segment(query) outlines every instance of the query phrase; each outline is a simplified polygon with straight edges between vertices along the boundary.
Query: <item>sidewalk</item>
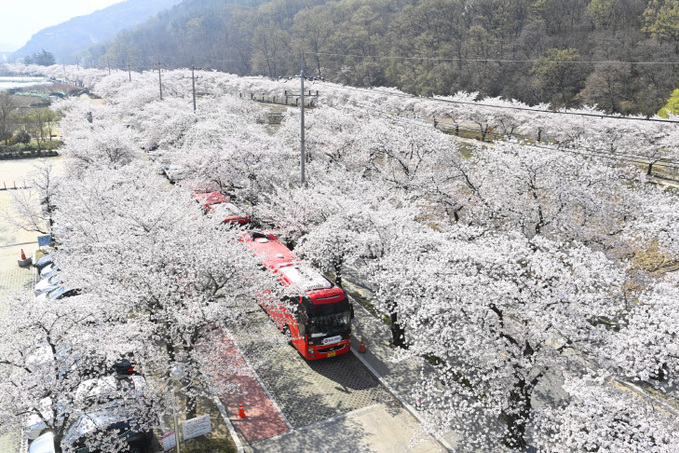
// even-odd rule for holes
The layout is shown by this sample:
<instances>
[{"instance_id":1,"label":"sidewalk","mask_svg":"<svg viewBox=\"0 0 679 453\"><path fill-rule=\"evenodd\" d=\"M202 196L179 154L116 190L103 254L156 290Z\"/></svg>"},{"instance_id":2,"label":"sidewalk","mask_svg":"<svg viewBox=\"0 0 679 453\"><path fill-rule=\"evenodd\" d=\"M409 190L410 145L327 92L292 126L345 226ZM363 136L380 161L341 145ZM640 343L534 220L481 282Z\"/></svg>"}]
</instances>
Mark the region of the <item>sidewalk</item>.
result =
<instances>
[{"instance_id":1,"label":"sidewalk","mask_svg":"<svg viewBox=\"0 0 679 453\"><path fill-rule=\"evenodd\" d=\"M358 302L354 300L355 321L352 342L352 351L387 389L390 393L396 397L405 408L422 426L426 421L413 406L416 402L412 392L418 382L422 373L428 374L435 372L422 357L413 357L396 362L392 360L395 351L391 344L391 333L389 328L381 319L377 319ZM364 297L369 299L371 295L369 289L344 280L345 289L352 293L357 293ZM454 445L460 440L455 440L455 433L450 432L442 439L436 439L439 445L449 451L455 451ZM359 352L361 338L363 338L366 346L366 353Z\"/></svg>"},{"instance_id":2,"label":"sidewalk","mask_svg":"<svg viewBox=\"0 0 679 453\"><path fill-rule=\"evenodd\" d=\"M220 363L226 363L230 364L228 368L217 366L211 372L214 383L220 388L235 387L237 391L222 391L217 395L227 414L232 425L239 431L245 442L250 443L260 440L273 437L289 431L289 426L273 402L253 371L229 336L224 332L220 332L214 345L217 349ZM243 402L246 418L238 418L239 406Z\"/></svg>"}]
</instances>

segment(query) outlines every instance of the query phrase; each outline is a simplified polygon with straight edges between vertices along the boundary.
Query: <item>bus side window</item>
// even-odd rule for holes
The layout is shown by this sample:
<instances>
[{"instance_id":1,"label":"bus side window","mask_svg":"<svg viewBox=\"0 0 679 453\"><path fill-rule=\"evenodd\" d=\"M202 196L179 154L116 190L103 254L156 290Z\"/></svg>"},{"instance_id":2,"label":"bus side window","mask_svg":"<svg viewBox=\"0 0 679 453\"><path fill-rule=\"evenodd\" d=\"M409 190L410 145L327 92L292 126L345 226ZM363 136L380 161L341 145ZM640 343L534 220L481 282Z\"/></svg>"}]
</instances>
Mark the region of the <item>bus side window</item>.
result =
<instances>
[{"instance_id":1,"label":"bus side window","mask_svg":"<svg viewBox=\"0 0 679 453\"><path fill-rule=\"evenodd\" d=\"M297 307L296 298L292 296L283 296L281 299L282 305L288 309L291 313L296 314L297 310Z\"/></svg>"},{"instance_id":2,"label":"bus side window","mask_svg":"<svg viewBox=\"0 0 679 453\"><path fill-rule=\"evenodd\" d=\"M304 311L302 310L298 310L297 315L298 324L299 332L300 336L303 337L307 334L306 333L307 318Z\"/></svg>"}]
</instances>

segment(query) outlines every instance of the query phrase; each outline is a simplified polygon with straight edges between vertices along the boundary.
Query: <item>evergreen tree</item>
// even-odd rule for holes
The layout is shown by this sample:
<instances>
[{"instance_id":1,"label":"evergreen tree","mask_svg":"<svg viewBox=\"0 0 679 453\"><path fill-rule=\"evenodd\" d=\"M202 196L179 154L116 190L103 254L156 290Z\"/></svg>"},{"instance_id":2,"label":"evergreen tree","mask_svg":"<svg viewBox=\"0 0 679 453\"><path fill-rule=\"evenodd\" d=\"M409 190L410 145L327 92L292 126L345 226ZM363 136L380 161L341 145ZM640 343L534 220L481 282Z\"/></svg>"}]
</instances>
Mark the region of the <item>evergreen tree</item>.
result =
<instances>
[{"instance_id":1,"label":"evergreen tree","mask_svg":"<svg viewBox=\"0 0 679 453\"><path fill-rule=\"evenodd\" d=\"M52 53L49 52L42 48L41 52L37 52L33 54L32 59L35 64L43 66L50 66L55 64L55 59Z\"/></svg>"}]
</instances>

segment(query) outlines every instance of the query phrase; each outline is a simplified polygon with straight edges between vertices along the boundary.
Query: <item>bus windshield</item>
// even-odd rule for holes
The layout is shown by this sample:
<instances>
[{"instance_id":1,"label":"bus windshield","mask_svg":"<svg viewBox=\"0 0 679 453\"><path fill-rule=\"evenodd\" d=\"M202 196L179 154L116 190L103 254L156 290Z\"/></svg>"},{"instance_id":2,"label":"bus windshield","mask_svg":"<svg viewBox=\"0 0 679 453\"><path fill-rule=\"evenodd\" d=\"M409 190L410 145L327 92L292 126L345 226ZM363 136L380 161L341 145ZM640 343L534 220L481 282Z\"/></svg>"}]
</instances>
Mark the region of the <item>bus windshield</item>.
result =
<instances>
[{"instance_id":1,"label":"bus windshield","mask_svg":"<svg viewBox=\"0 0 679 453\"><path fill-rule=\"evenodd\" d=\"M351 319L351 313L349 309L344 311L332 314L322 314L310 316L309 324L310 330L310 335L312 338L324 336L331 334L335 334L343 332L350 327Z\"/></svg>"}]
</instances>

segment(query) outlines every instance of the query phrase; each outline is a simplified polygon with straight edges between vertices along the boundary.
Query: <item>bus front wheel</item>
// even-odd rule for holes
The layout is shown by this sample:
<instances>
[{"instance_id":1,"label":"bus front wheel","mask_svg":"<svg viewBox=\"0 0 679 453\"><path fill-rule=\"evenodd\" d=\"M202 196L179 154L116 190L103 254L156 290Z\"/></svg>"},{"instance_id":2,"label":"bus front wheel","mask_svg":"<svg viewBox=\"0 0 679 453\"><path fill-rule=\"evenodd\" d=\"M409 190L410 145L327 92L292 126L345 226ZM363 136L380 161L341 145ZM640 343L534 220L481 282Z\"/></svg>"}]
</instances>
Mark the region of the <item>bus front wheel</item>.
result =
<instances>
[{"instance_id":1,"label":"bus front wheel","mask_svg":"<svg viewBox=\"0 0 679 453\"><path fill-rule=\"evenodd\" d=\"M289 326L287 325L285 325L283 329L283 333L286 339L286 342L291 345L292 343L292 337Z\"/></svg>"}]
</instances>

